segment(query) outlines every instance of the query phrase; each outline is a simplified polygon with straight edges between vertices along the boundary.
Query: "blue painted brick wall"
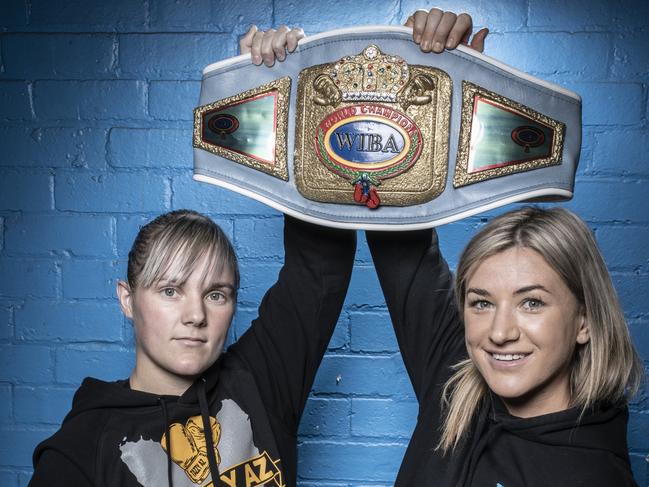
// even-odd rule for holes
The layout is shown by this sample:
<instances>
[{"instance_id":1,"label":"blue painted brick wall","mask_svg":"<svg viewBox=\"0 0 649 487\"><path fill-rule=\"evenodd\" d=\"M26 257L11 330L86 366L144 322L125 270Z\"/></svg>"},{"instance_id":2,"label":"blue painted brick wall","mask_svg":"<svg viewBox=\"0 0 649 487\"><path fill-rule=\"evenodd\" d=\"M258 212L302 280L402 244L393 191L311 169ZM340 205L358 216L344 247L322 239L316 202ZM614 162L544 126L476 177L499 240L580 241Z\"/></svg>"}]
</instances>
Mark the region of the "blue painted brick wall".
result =
<instances>
[{"instance_id":1,"label":"blue painted brick wall","mask_svg":"<svg viewBox=\"0 0 649 487\"><path fill-rule=\"evenodd\" d=\"M6 0L0 4L0 402L0 486L26 486L31 472L30 457L36 443L53 432L67 411L74 391L85 374L113 379L127 376L133 363L133 337L130 324L121 317L114 294L115 280L123 275L129 247L139 226L160 212L187 206L207 213L221 224L239 252L243 277L238 313L230 333L231 341L246 330L264 291L276 278L282 259L280 214L258 203L191 179L191 118L198 95L201 69L207 64L237 54L237 40L252 22L263 28L281 24L302 25L308 33L358 24L403 22L411 10L433 6L422 0L325 1L261 0L152 0L148 2L81 0ZM578 91L584 99L584 139L575 200L566 205L584 217L595 231L629 319L630 328L646 366L649 362L649 213L648 101L649 91L649 2L637 0L614 4L605 0L543 0L461 1L440 0L435 6L473 13L475 25L492 28L486 52L514 66ZM391 486L418 411L396 344L366 244L361 234L350 293L308 403L300 430L299 473L302 487ZM631 402L629 441L633 470L640 487L649 487L649 399L645 390ZM497 211L445 226L439 230L442 248L453 268L467 239Z\"/></svg>"}]
</instances>

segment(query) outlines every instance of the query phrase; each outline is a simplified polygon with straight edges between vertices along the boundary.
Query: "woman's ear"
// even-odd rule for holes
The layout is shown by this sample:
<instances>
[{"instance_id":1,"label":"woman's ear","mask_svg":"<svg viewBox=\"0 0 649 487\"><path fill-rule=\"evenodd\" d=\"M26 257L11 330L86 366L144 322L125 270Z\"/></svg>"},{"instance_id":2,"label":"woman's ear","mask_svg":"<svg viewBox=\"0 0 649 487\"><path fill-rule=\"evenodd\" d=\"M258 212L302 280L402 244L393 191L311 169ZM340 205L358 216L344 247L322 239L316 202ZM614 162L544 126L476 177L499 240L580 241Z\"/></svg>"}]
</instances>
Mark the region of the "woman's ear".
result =
<instances>
[{"instance_id":1,"label":"woman's ear","mask_svg":"<svg viewBox=\"0 0 649 487\"><path fill-rule=\"evenodd\" d=\"M586 317L583 313L579 318L580 322L580 327L579 325L578 333L576 338L576 342L581 345L583 345L589 342L590 338L589 327Z\"/></svg>"},{"instance_id":2,"label":"woman's ear","mask_svg":"<svg viewBox=\"0 0 649 487\"><path fill-rule=\"evenodd\" d=\"M133 318L133 294L128 283L122 280L118 280L116 290L122 312L128 318L132 320Z\"/></svg>"}]
</instances>

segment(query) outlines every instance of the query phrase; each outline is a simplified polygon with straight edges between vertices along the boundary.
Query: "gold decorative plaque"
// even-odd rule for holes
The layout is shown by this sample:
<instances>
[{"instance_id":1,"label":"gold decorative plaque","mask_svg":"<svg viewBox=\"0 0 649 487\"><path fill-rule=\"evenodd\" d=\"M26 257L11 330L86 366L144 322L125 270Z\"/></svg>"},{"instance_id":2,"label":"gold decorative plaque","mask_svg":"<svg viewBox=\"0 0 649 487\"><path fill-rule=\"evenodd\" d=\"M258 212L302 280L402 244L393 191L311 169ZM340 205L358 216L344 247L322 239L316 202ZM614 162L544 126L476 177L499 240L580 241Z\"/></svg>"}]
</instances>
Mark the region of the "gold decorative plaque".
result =
<instances>
[{"instance_id":1,"label":"gold decorative plaque","mask_svg":"<svg viewBox=\"0 0 649 487\"><path fill-rule=\"evenodd\" d=\"M381 205L408 206L427 202L441 194L445 187L447 170L451 85L450 77L441 70L427 66L409 65L399 56L383 53L372 43L356 56L347 56L334 63L313 66L299 72L294 164L297 188L304 197L315 201L350 204L363 204L372 209Z\"/></svg>"},{"instance_id":2,"label":"gold decorative plaque","mask_svg":"<svg viewBox=\"0 0 649 487\"><path fill-rule=\"evenodd\" d=\"M194 122L193 145L222 157L288 181L287 156L287 139L288 117L291 81L287 76L274 81L230 97L205 105L197 107L194 111Z\"/></svg>"},{"instance_id":3,"label":"gold decorative plaque","mask_svg":"<svg viewBox=\"0 0 649 487\"><path fill-rule=\"evenodd\" d=\"M463 81L463 97L461 123L457 159L454 180L454 188L515 173L561 164L565 125L526 106L467 81Z\"/></svg>"}]
</instances>

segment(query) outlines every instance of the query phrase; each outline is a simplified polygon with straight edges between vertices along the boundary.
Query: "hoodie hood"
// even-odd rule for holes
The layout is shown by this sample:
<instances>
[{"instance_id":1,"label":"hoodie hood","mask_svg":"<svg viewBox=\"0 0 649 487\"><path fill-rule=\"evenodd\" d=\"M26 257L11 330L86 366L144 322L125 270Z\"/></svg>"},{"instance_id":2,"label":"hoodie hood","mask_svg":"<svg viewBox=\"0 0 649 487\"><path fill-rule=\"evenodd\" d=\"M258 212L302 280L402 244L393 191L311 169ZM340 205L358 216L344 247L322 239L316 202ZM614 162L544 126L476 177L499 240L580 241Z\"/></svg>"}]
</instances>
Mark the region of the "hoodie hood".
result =
<instances>
[{"instance_id":1,"label":"hoodie hood","mask_svg":"<svg viewBox=\"0 0 649 487\"><path fill-rule=\"evenodd\" d=\"M163 432L160 442L166 454L167 485L173 487L172 457L175 452L173 441L179 435L171 433L173 427L172 409L194 409L198 414L198 426L206 444L206 469L217 479L219 475L218 464L214 449L213 424L215 420L211 419L207 397L208 385L214 389L219 380L214 365L208 378L201 378L193 383L182 396L158 395L131 389L128 379L111 382L107 382L93 378L86 378L75 394L71 410L64 420L63 424L84 422L83 415L102 416L113 409L123 414L133 411L141 414L150 410L160 415L160 427ZM38 446L34 454L34 463L37 463L43 451L51 445L46 442ZM65 442L67 438L54 436L53 442Z\"/></svg>"},{"instance_id":2,"label":"hoodie hood","mask_svg":"<svg viewBox=\"0 0 649 487\"><path fill-rule=\"evenodd\" d=\"M471 486L498 486L505 487L525 485L529 487L581 486L586 487L635 486L630 470L626 438L626 428L628 413L626 406L598 405L585 411L575 408L531 418L519 418L509 414L503 402L492 393L476 421L474 433L465 445L454 485L466 487Z\"/></svg>"},{"instance_id":3,"label":"hoodie hood","mask_svg":"<svg viewBox=\"0 0 649 487\"><path fill-rule=\"evenodd\" d=\"M628 410L625 406L598 405L583 412L581 408L572 408L567 410L531 418L518 418L508 414L502 401L498 398L494 403L494 415L496 424L500 423L503 430L524 439L551 446L560 446L595 449L609 452L623 459L628 457L626 439L626 424L628 420Z\"/></svg>"},{"instance_id":4,"label":"hoodie hood","mask_svg":"<svg viewBox=\"0 0 649 487\"><path fill-rule=\"evenodd\" d=\"M65 416L64 423L85 412L100 409L114 408L123 409L128 408L159 407L159 400L160 396L140 391L134 390L130 388L128 379L112 382L108 382L89 377L84 379L81 385L74 395L71 411Z\"/></svg>"},{"instance_id":5,"label":"hoodie hood","mask_svg":"<svg viewBox=\"0 0 649 487\"><path fill-rule=\"evenodd\" d=\"M85 378L74 396L71 410L66 416L63 423L80 414L95 409L106 409L115 408L120 409L150 407L159 407L161 400L171 401L189 405L194 404L199 406L199 390L203 387L208 395L217 387L219 374L217 369L219 362L217 361L205 374L201 379L195 381L185 392L182 396L158 395L131 389L128 379L108 382L90 377Z\"/></svg>"}]
</instances>

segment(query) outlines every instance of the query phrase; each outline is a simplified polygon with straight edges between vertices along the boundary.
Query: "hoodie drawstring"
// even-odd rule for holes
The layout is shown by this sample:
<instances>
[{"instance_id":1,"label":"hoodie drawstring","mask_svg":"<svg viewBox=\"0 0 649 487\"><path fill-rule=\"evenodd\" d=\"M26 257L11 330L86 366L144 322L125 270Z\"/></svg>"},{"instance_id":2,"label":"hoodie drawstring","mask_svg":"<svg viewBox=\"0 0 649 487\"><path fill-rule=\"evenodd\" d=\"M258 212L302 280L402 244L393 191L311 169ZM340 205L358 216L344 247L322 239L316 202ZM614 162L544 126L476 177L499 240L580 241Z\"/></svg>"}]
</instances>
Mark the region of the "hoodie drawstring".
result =
<instances>
[{"instance_id":1,"label":"hoodie drawstring","mask_svg":"<svg viewBox=\"0 0 649 487\"><path fill-rule=\"evenodd\" d=\"M209 414L208 404L206 394L206 382L204 378L200 379L198 387L198 396L202 419L207 449L207 453L210 469L213 486L218 485L220 476L216 459L213 437Z\"/></svg>"},{"instance_id":2,"label":"hoodie drawstring","mask_svg":"<svg viewBox=\"0 0 649 487\"><path fill-rule=\"evenodd\" d=\"M162 409L163 415L163 422L164 420L163 430L166 431L166 441L167 465L167 469L168 487L173 487L172 470L172 456L171 458L172 450L170 428L169 420L168 416L167 407L165 402L163 398L158 398Z\"/></svg>"}]
</instances>

